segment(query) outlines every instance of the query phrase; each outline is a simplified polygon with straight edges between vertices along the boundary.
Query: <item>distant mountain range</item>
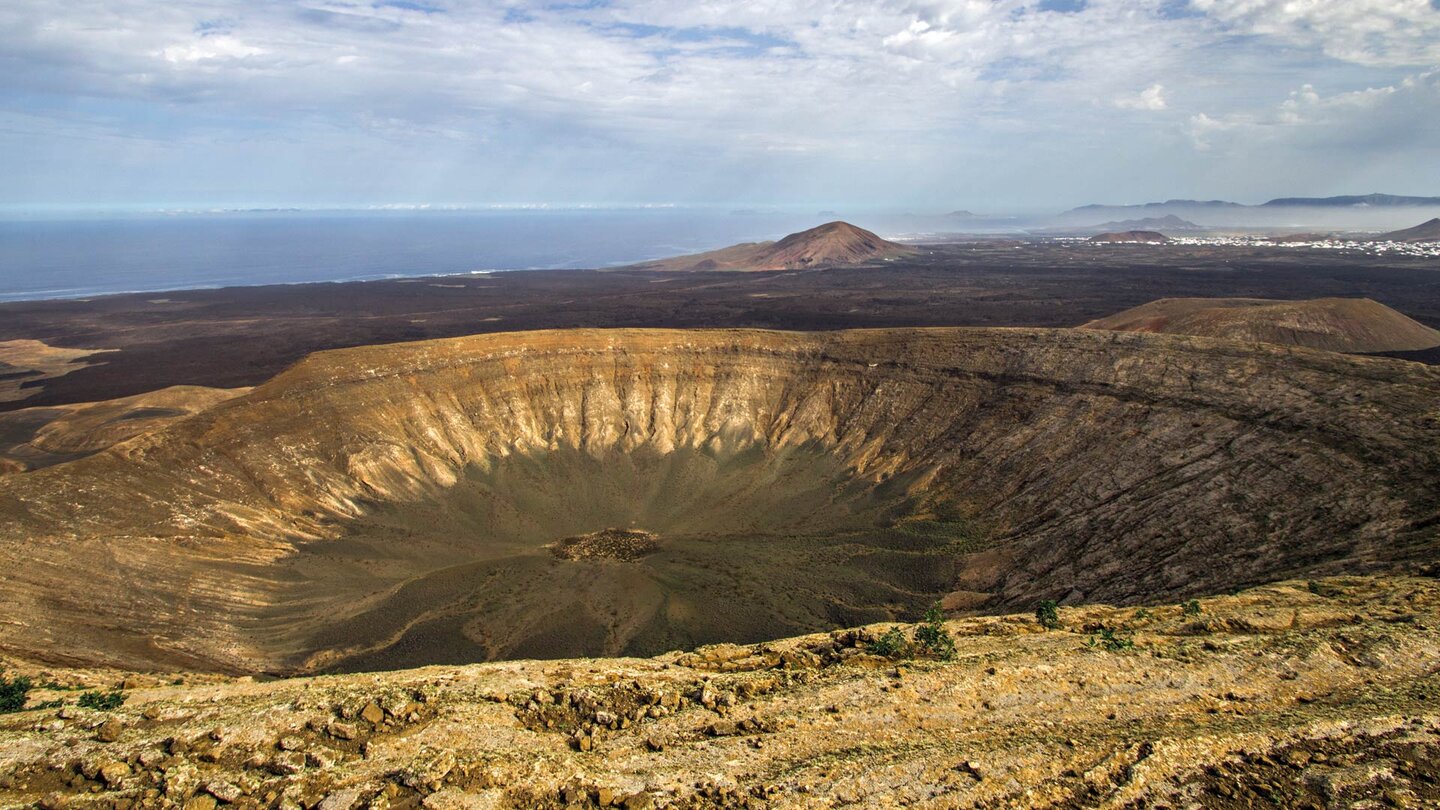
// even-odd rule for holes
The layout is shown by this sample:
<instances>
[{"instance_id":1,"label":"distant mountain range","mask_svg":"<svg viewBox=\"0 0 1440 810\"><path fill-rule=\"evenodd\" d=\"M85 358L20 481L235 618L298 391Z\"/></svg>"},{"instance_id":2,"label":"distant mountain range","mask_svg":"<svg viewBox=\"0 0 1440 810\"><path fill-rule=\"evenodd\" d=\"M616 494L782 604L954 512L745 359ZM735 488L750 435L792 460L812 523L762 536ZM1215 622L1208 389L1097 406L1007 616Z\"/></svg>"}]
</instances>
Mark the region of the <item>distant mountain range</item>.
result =
<instances>
[{"instance_id":1,"label":"distant mountain range","mask_svg":"<svg viewBox=\"0 0 1440 810\"><path fill-rule=\"evenodd\" d=\"M1209 229L1173 214L1163 216L1109 221L1097 224L1075 225L1074 224L1048 228L1032 229L1030 233L1043 236L1088 236L1106 233L1123 232L1154 231L1175 233L1180 232L1192 233L1205 231Z\"/></svg>"},{"instance_id":2,"label":"distant mountain range","mask_svg":"<svg viewBox=\"0 0 1440 810\"><path fill-rule=\"evenodd\" d=\"M1184 208L1220 210L1231 209L1284 207L1421 206L1440 206L1440 197L1425 197L1378 194L1321 197L1306 197L1276 198L1256 206L1220 200L1205 201L1182 199L1175 199L1159 202L1120 205L1092 204L1077 207L1066 212L1067 215L1082 212L1119 210L1126 211L1145 211Z\"/></svg>"},{"instance_id":3,"label":"distant mountain range","mask_svg":"<svg viewBox=\"0 0 1440 810\"><path fill-rule=\"evenodd\" d=\"M1381 224L1398 214L1409 208L1440 208L1440 197L1424 197L1381 194L1323 197L1295 197L1274 199L1258 205L1248 205L1222 200L1173 199L1162 202L1122 205L1090 204L1071 209L1061 214L1053 221L1056 225L1102 227L1172 216L1206 226L1273 227L1288 224L1322 224L1339 226L1352 221L1355 225Z\"/></svg>"},{"instance_id":4,"label":"distant mountain range","mask_svg":"<svg viewBox=\"0 0 1440 810\"><path fill-rule=\"evenodd\" d=\"M1163 210L1174 208L1220 209L1243 208L1248 206L1233 202L1217 200L1204 201L1181 199L1173 199L1162 202L1154 202L1139 204L1112 205L1108 204L1090 204L1077 207L1065 213L1069 214L1094 211L1140 211Z\"/></svg>"},{"instance_id":5,"label":"distant mountain range","mask_svg":"<svg viewBox=\"0 0 1440 810\"><path fill-rule=\"evenodd\" d=\"M1127 231L1102 233L1089 238L1090 243L1134 243L1163 244L1169 242L1169 238L1159 232L1147 230L1131 230Z\"/></svg>"},{"instance_id":6,"label":"distant mountain range","mask_svg":"<svg viewBox=\"0 0 1440 810\"><path fill-rule=\"evenodd\" d=\"M1440 206L1440 197L1423 197L1392 195L1375 193L1367 195L1355 195L1314 198L1299 197L1291 198L1278 198L1264 203L1262 207L1344 207L1367 206L1385 207L1406 206Z\"/></svg>"},{"instance_id":7,"label":"distant mountain range","mask_svg":"<svg viewBox=\"0 0 1440 810\"><path fill-rule=\"evenodd\" d=\"M1152 217L1114 221L1098 224L1095 228L1104 231L1197 231L1206 230L1201 226L1172 214L1161 217Z\"/></svg>"}]
</instances>

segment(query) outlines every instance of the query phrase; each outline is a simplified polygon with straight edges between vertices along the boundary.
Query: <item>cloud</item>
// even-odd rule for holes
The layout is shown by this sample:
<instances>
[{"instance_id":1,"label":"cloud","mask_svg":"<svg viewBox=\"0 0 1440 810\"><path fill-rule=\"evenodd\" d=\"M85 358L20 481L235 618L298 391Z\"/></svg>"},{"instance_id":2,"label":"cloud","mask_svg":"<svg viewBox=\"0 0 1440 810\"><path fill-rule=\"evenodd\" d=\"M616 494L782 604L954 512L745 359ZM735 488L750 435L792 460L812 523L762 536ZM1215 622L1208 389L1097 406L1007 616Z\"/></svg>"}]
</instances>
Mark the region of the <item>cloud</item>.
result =
<instances>
[{"instance_id":1,"label":"cloud","mask_svg":"<svg viewBox=\"0 0 1440 810\"><path fill-rule=\"evenodd\" d=\"M1440 10L1432 0L1191 0L1192 6L1236 30L1315 48L1334 58L1369 65L1433 65L1440 62Z\"/></svg>"},{"instance_id":2,"label":"cloud","mask_svg":"<svg viewBox=\"0 0 1440 810\"><path fill-rule=\"evenodd\" d=\"M761 8L742 2L679 3L633 0L599 4L435 7L418 11L414 4L163 3L145 0L67 4L20 0L10 6L0 44L11 53L28 54L8 80L11 85L50 83L84 95L190 101L201 94L215 104L266 105L276 113L362 107L374 114L422 115L421 107L437 112L507 108L521 117L562 115L575 124L685 135L700 125L723 132L793 126L796 121L828 120L835 127L874 129L932 132L936 127L978 123L1000 83L1007 103L1025 102L1022 87L1046 96L1041 84L1061 80L1090 83L1089 95L1119 88L1135 65L1165 61L1162 47L1150 30L1162 27L1158 17L1098 4L1068 13L1044 12L1024 2L886 0L864 7L819 0L782 0ZM212 68L204 78L185 68L197 62Z\"/></svg>"},{"instance_id":3,"label":"cloud","mask_svg":"<svg viewBox=\"0 0 1440 810\"><path fill-rule=\"evenodd\" d=\"M263 55L268 52L266 49L249 45L232 36L201 36L190 42L171 45L160 50L159 54L166 61L172 63L196 62L221 59L242 59L246 57Z\"/></svg>"},{"instance_id":4,"label":"cloud","mask_svg":"<svg viewBox=\"0 0 1440 810\"><path fill-rule=\"evenodd\" d=\"M1163 85L1157 83L1152 85L1138 94L1131 96L1122 96L1113 102L1115 106L1124 109L1157 111L1166 109L1167 103L1165 98Z\"/></svg>"},{"instance_id":5,"label":"cloud","mask_svg":"<svg viewBox=\"0 0 1440 810\"><path fill-rule=\"evenodd\" d=\"M110 143L137 195L184 183L185 160L232 172L226 185L279 195L304 182L355 195L360 184L336 150L386 165L385 181L413 184L430 197L623 194L670 199L682 187L695 198L790 195L822 187L858 200L878 193L932 197L992 177L1018 197L1039 197L1041 183L1081 185L1121 161L1116 145L1166 156L1188 141L1218 151L1283 126L1348 127L1340 109L1360 102L1366 87L1393 88L1387 110L1401 111L1426 97L1404 87L1411 60L1431 58L1438 43L1428 2L1356 0L1369 16L1340 3L1195 0L1181 10L1174 0L882 0L861 4L836 0L612 0L600 2L389 0L12 0L0 5L0 112L24 123L6 135L0 166L19 179L0 194L23 195L59 185L35 167L67 165L37 121ZM68 155L76 173L121 172L92 149ZM1202 157L1175 172L1204 173ZM136 138L172 149L139 149ZM268 192L259 184L292 177Z\"/></svg>"},{"instance_id":6,"label":"cloud","mask_svg":"<svg viewBox=\"0 0 1440 810\"><path fill-rule=\"evenodd\" d=\"M1282 143L1297 147L1318 145L1391 148L1398 142L1440 143L1440 121L1432 112L1440 107L1440 69L1404 77L1396 84L1324 95L1312 84L1304 84L1268 110L1212 116L1200 112L1189 119L1189 134L1196 148L1211 149L1224 137L1227 147L1247 149Z\"/></svg>"}]
</instances>

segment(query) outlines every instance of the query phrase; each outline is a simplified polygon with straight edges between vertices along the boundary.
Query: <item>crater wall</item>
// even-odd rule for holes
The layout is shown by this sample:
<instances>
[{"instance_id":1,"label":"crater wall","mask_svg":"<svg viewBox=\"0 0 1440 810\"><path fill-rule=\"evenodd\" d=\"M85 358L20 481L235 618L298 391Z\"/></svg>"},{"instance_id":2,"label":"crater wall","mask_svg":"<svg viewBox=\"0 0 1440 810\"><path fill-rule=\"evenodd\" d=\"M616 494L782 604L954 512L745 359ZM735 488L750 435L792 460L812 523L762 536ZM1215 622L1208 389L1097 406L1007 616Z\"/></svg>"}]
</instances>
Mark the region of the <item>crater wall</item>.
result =
<instances>
[{"instance_id":1,"label":"crater wall","mask_svg":"<svg viewBox=\"0 0 1440 810\"><path fill-rule=\"evenodd\" d=\"M650 651L648 645L721 640L728 630L687 588L728 582L718 599L751 604L755 618L737 622L738 641L905 612L939 594L952 609L1023 609L1039 598L1146 603L1312 573L1382 569L1433 560L1440 460L1440 375L1418 364L1175 336L1030 329L930 329L797 334L759 331L583 330L505 334L318 353L251 392L165 429L69 464L0 479L0 562L9 571L0 601L5 653L53 661L267 671L422 663L424 659ZM685 538L639 568L611 560L563 570L544 543L613 526ZM490 581L518 588L516 613L496 613ZM421 644L420 632L464 636L461 648ZM544 588L581 592L574 602L545 601ZM539 644L568 624L589 629ZM421 648L418 660L390 652Z\"/></svg>"}]
</instances>

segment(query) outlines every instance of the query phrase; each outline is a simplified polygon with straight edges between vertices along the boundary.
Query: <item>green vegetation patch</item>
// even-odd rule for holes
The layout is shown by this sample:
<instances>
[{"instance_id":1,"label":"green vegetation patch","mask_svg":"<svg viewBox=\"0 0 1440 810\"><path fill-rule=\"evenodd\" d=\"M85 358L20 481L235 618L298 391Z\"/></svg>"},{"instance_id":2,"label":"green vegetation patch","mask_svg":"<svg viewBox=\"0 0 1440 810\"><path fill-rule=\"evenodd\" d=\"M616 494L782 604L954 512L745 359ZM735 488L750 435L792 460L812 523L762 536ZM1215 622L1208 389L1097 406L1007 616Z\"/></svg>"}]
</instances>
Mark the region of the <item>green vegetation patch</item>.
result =
<instances>
[{"instance_id":1,"label":"green vegetation patch","mask_svg":"<svg viewBox=\"0 0 1440 810\"><path fill-rule=\"evenodd\" d=\"M82 693L78 700L78 705L82 707L104 711L108 711L116 709L123 705L126 699L125 695L119 689L106 692L93 690Z\"/></svg>"},{"instance_id":2,"label":"green vegetation patch","mask_svg":"<svg viewBox=\"0 0 1440 810\"><path fill-rule=\"evenodd\" d=\"M920 657L950 661L956 656L956 645L953 637L944 626L944 616L937 602L926 610L923 623L919 624L908 637L899 627L892 627L878 639L869 645L870 653L893 659L904 659Z\"/></svg>"},{"instance_id":3,"label":"green vegetation patch","mask_svg":"<svg viewBox=\"0 0 1440 810\"><path fill-rule=\"evenodd\" d=\"M26 676L17 676L12 679L6 677L0 672L0 713L8 713L20 711L25 707L29 691L32 687L32 681Z\"/></svg>"}]
</instances>

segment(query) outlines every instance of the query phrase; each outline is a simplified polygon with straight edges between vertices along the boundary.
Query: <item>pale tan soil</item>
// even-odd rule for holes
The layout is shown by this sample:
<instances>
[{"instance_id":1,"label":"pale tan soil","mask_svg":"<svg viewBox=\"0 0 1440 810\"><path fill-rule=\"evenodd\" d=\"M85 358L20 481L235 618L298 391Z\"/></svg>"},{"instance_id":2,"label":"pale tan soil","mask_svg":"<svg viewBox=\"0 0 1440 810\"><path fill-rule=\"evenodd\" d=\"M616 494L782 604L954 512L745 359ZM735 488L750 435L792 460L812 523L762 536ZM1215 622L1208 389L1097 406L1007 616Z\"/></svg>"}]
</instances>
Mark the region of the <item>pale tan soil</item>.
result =
<instances>
[{"instance_id":1,"label":"pale tan soil","mask_svg":"<svg viewBox=\"0 0 1440 810\"><path fill-rule=\"evenodd\" d=\"M57 378L92 365L87 359L112 349L75 349L50 346L39 340L26 339L0 341L0 402L24 400L43 389L34 384L43 380Z\"/></svg>"},{"instance_id":2,"label":"pale tan soil","mask_svg":"<svg viewBox=\"0 0 1440 810\"><path fill-rule=\"evenodd\" d=\"M1165 298L1084 324L1081 328L1178 334L1272 343L1343 352L1364 353L1419 350L1440 346L1440 332L1370 299L1329 298L1299 301L1240 298Z\"/></svg>"},{"instance_id":3,"label":"pale tan soil","mask_svg":"<svg viewBox=\"0 0 1440 810\"><path fill-rule=\"evenodd\" d=\"M125 705L111 712L75 709L75 691L37 690L31 701L59 699L68 706L0 716L0 807L126 808L232 806L294 808L653 806L658 807L1311 808L1434 807L1440 800L1440 590L1435 579L1342 577L1313 582L1287 582L1199 600L1197 616L1175 606L1061 608L1062 629L1044 632L1028 614L949 621L959 647L954 662L881 660L865 651L886 626L647 659L523 661L257 683L238 681L167 685L168 677L97 671L30 671L68 683L105 687L126 679ZM1103 625L1135 645L1118 651L1088 644Z\"/></svg>"},{"instance_id":4,"label":"pale tan soil","mask_svg":"<svg viewBox=\"0 0 1440 810\"><path fill-rule=\"evenodd\" d=\"M194 386L175 386L144 394L100 402L24 409L0 413L0 474L36 469L94 454L115 444L155 430L244 393L250 389L217 389Z\"/></svg>"}]
</instances>

